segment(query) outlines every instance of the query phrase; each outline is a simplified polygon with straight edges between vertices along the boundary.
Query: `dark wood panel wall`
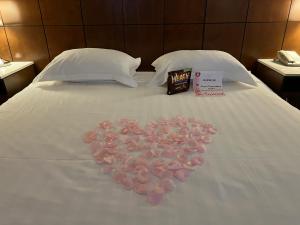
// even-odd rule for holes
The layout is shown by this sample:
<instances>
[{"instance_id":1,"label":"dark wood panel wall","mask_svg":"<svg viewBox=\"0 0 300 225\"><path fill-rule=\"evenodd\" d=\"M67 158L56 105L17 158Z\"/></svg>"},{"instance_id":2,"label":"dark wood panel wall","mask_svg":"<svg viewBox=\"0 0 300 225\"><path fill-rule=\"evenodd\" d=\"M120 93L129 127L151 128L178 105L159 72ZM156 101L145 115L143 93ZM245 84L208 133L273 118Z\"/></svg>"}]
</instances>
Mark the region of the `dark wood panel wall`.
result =
<instances>
[{"instance_id":1,"label":"dark wood panel wall","mask_svg":"<svg viewBox=\"0 0 300 225\"><path fill-rule=\"evenodd\" d=\"M111 48L124 51L135 57L141 56L143 61L142 69L151 69L150 65L153 60L164 53L180 49L217 49L229 52L250 69L257 58L274 57L278 49L294 49L300 53L300 0L0 0L0 57L12 60L34 60L39 71L54 57L64 50L72 48L93 47Z\"/></svg>"}]
</instances>

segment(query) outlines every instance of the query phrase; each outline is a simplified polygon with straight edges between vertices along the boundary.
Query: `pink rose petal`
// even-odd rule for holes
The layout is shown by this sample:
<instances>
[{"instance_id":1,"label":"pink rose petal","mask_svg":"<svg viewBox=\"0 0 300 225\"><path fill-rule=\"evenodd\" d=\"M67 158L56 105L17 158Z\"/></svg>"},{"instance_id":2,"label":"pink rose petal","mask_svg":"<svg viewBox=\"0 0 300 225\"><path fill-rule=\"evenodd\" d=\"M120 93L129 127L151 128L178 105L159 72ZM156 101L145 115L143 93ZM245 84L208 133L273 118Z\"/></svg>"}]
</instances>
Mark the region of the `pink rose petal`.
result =
<instances>
[{"instance_id":1,"label":"pink rose petal","mask_svg":"<svg viewBox=\"0 0 300 225\"><path fill-rule=\"evenodd\" d=\"M93 154L98 151L101 150L102 146L99 142L94 142L90 144L90 147Z\"/></svg>"},{"instance_id":2,"label":"pink rose petal","mask_svg":"<svg viewBox=\"0 0 300 225\"><path fill-rule=\"evenodd\" d=\"M113 167L111 166L104 166L102 171L103 171L104 174L111 174L113 170Z\"/></svg>"},{"instance_id":3,"label":"pink rose petal","mask_svg":"<svg viewBox=\"0 0 300 225\"><path fill-rule=\"evenodd\" d=\"M112 164L114 160L114 157L112 156L107 156L103 157L103 162L108 164Z\"/></svg>"},{"instance_id":4,"label":"pink rose petal","mask_svg":"<svg viewBox=\"0 0 300 225\"><path fill-rule=\"evenodd\" d=\"M88 132L84 135L84 142L88 144L96 140L97 136L96 132L92 131Z\"/></svg>"},{"instance_id":5,"label":"pink rose petal","mask_svg":"<svg viewBox=\"0 0 300 225\"><path fill-rule=\"evenodd\" d=\"M127 135L129 133L129 129L127 128L123 128L121 131L121 132L123 135Z\"/></svg>"},{"instance_id":6,"label":"pink rose petal","mask_svg":"<svg viewBox=\"0 0 300 225\"><path fill-rule=\"evenodd\" d=\"M126 173L122 172L117 172L113 175L113 179L118 183L122 183L123 179L126 178L127 178L127 177Z\"/></svg>"},{"instance_id":7,"label":"pink rose petal","mask_svg":"<svg viewBox=\"0 0 300 225\"><path fill-rule=\"evenodd\" d=\"M100 128L105 129L109 129L113 126L112 125L109 121L104 121L100 123L99 126Z\"/></svg>"},{"instance_id":8,"label":"pink rose petal","mask_svg":"<svg viewBox=\"0 0 300 225\"><path fill-rule=\"evenodd\" d=\"M143 171L139 171L136 176L136 180L140 183L145 184L143 183L148 183L150 180L150 174L147 172Z\"/></svg>"},{"instance_id":9,"label":"pink rose petal","mask_svg":"<svg viewBox=\"0 0 300 225\"><path fill-rule=\"evenodd\" d=\"M164 150L161 155L162 156L168 158L174 158L176 156L177 152L174 150L173 150L167 149L169 150Z\"/></svg>"},{"instance_id":10,"label":"pink rose petal","mask_svg":"<svg viewBox=\"0 0 300 225\"><path fill-rule=\"evenodd\" d=\"M176 170L174 173L174 177L178 179L178 180L182 182L186 181L187 177L189 176L189 172L185 169L179 169L181 170Z\"/></svg>"},{"instance_id":11,"label":"pink rose petal","mask_svg":"<svg viewBox=\"0 0 300 225\"><path fill-rule=\"evenodd\" d=\"M159 204L163 199L165 192L163 188L157 185L157 186L147 193L147 200L150 204L155 205Z\"/></svg>"},{"instance_id":12,"label":"pink rose petal","mask_svg":"<svg viewBox=\"0 0 300 225\"><path fill-rule=\"evenodd\" d=\"M122 178L121 183L126 190L131 190L132 189L134 185L133 181L129 178L127 177L123 177L123 180Z\"/></svg>"},{"instance_id":13,"label":"pink rose petal","mask_svg":"<svg viewBox=\"0 0 300 225\"><path fill-rule=\"evenodd\" d=\"M204 144L200 143L199 145L198 143L196 147L195 145L195 151L199 153L202 153L206 151L206 146Z\"/></svg>"},{"instance_id":14,"label":"pink rose petal","mask_svg":"<svg viewBox=\"0 0 300 225\"><path fill-rule=\"evenodd\" d=\"M169 178L165 178L160 181L160 185L164 190L166 192L171 192L176 186L173 180Z\"/></svg>"},{"instance_id":15,"label":"pink rose petal","mask_svg":"<svg viewBox=\"0 0 300 225\"><path fill-rule=\"evenodd\" d=\"M136 182L138 183L134 183L133 190L137 193L143 195L147 194L148 192L149 187L148 186L147 184L143 184Z\"/></svg>"},{"instance_id":16,"label":"pink rose petal","mask_svg":"<svg viewBox=\"0 0 300 225\"><path fill-rule=\"evenodd\" d=\"M195 156L197 157L193 157L191 160L191 165L194 166L202 165L204 161L202 157L200 156Z\"/></svg>"},{"instance_id":17,"label":"pink rose petal","mask_svg":"<svg viewBox=\"0 0 300 225\"><path fill-rule=\"evenodd\" d=\"M182 169L182 164L178 161L172 161L169 163L167 168L170 170L177 170Z\"/></svg>"}]
</instances>

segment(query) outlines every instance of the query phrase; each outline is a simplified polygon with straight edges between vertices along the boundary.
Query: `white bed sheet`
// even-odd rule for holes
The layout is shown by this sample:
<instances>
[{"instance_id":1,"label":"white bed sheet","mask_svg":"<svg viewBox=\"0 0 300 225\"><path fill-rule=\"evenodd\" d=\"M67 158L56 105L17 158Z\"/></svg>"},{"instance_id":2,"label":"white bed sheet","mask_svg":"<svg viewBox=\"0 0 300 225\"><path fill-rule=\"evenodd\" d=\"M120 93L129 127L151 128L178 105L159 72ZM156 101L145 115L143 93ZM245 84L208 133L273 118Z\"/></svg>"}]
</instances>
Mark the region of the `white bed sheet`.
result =
<instances>
[{"instance_id":1,"label":"white bed sheet","mask_svg":"<svg viewBox=\"0 0 300 225\"><path fill-rule=\"evenodd\" d=\"M45 82L47 83L34 83L0 107L0 225L7 225L122 225L191 225L195 224L216 225L299 225L300 216L300 112L274 94L260 81L256 88L237 83L225 83L225 97L197 97L191 92L167 96L165 87L140 87L133 89L117 84L90 84ZM92 158L88 148L81 139L83 133L95 127L100 120L114 120L125 117L139 120L143 123L156 118L177 116L176 115L197 117L215 126L219 130L204 156L206 161L185 183L177 185L176 190L166 196L165 200L158 206L151 206L141 197L132 192L126 191L112 181L110 177L102 174ZM141 81L152 74L140 73L136 75Z\"/></svg>"}]
</instances>

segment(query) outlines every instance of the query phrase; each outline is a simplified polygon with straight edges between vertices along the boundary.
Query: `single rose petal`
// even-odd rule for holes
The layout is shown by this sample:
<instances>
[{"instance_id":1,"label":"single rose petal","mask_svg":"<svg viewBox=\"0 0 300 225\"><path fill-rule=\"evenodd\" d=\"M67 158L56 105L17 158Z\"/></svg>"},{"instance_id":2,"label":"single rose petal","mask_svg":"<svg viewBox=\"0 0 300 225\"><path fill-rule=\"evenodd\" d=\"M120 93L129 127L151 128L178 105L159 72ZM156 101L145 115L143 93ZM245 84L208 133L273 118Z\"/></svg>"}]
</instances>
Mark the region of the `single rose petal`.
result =
<instances>
[{"instance_id":1,"label":"single rose petal","mask_svg":"<svg viewBox=\"0 0 300 225\"><path fill-rule=\"evenodd\" d=\"M143 147L145 151L146 150L150 150L155 147L154 145L147 143L145 143Z\"/></svg>"},{"instance_id":2,"label":"single rose petal","mask_svg":"<svg viewBox=\"0 0 300 225\"><path fill-rule=\"evenodd\" d=\"M186 160L188 160L186 155L184 154L177 154L176 158L177 158L179 162L184 163L188 161Z\"/></svg>"},{"instance_id":3,"label":"single rose petal","mask_svg":"<svg viewBox=\"0 0 300 225\"><path fill-rule=\"evenodd\" d=\"M135 127L132 131L135 135L139 135L143 134L143 130L137 127Z\"/></svg>"},{"instance_id":4,"label":"single rose petal","mask_svg":"<svg viewBox=\"0 0 300 225\"><path fill-rule=\"evenodd\" d=\"M131 152L136 151L140 148L139 147L137 143L138 142L136 142L133 140L132 140L128 142L127 145L127 150Z\"/></svg>"},{"instance_id":5,"label":"single rose petal","mask_svg":"<svg viewBox=\"0 0 300 225\"><path fill-rule=\"evenodd\" d=\"M146 158L140 157L136 159L135 160L135 165L137 166L141 166L148 167L148 160Z\"/></svg>"},{"instance_id":6,"label":"single rose petal","mask_svg":"<svg viewBox=\"0 0 300 225\"><path fill-rule=\"evenodd\" d=\"M151 166L155 167L156 166L164 166L166 162L165 160L161 159L157 159L152 162Z\"/></svg>"},{"instance_id":7,"label":"single rose petal","mask_svg":"<svg viewBox=\"0 0 300 225\"><path fill-rule=\"evenodd\" d=\"M129 122L129 120L125 118L122 119L118 122L123 126L127 125Z\"/></svg>"},{"instance_id":8,"label":"single rose petal","mask_svg":"<svg viewBox=\"0 0 300 225\"><path fill-rule=\"evenodd\" d=\"M123 135L127 135L129 133L129 129L125 127L125 128L122 129L121 132Z\"/></svg>"},{"instance_id":9,"label":"single rose petal","mask_svg":"<svg viewBox=\"0 0 300 225\"><path fill-rule=\"evenodd\" d=\"M171 192L176 186L173 180L169 178L165 178L161 180L159 185L163 188L165 192Z\"/></svg>"},{"instance_id":10,"label":"single rose petal","mask_svg":"<svg viewBox=\"0 0 300 225\"><path fill-rule=\"evenodd\" d=\"M183 164L183 169L187 169L186 170L191 172L194 171L194 167L193 169L191 161L189 161L185 164Z\"/></svg>"},{"instance_id":11,"label":"single rose petal","mask_svg":"<svg viewBox=\"0 0 300 225\"><path fill-rule=\"evenodd\" d=\"M154 158L159 157L160 153L161 152L153 150L149 150L145 152L144 155L146 158Z\"/></svg>"},{"instance_id":12,"label":"single rose petal","mask_svg":"<svg viewBox=\"0 0 300 225\"><path fill-rule=\"evenodd\" d=\"M167 139L163 139L165 140L160 140L158 146L157 144L157 148L168 149L170 148L171 142Z\"/></svg>"},{"instance_id":13,"label":"single rose petal","mask_svg":"<svg viewBox=\"0 0 300 225\"><path fill-rule=\"evenodd\" d=\"M146 137L147 136L155 136L155 129L153 128L147 128L144 130L144 134L142 134Z\"/></svg>"},{"instance_id":14,"label":"single rose petal","mask_svg":"<svg viewBox=\"0 0 300 225\"><path fill-rule=\"evenodd\" d=\"M188 118L188 122L191 123L196 123L196 119L194 118Z\"/></svg>"},{"instance_id":15,"label":"single rose petal","mask_svg":"<svg viewBox=\"0 0 300 225\"><path fill-rule=\"evenodd\" d=\"M197 141L194 139L189 139L188 142L189 145L193 147L197 146Z\"/></svg>"},{"instance_id":16,"label":"single rose petal","mask_svg":"<svg viewBox=\"0 0 300 225\"><path fill-rule=\"evenodd\" d=\"M158 125L159 124L153 121L149 123L148 122L147 126L155 129L155 127L156 129Z\"/></svg>"},{"instance_id":17,"label":"single rose petal","mask_svg":"<svg viewBox=\"0 0 300 225\"><path fill-rule=\"evenodd\" d=\"M163 164L161 165L152 166L151 171L152 174L157 177L160 178L166 177L170 175L168 169L167 170L167 165Z\"/></svg>"},{"instance_id":18,"label":"single rose petal","mask_svg":"<svg viewBox=\"0 0 300 225\"><path fill-rule=\"evenodd\" d=\"M139 171L136 176L136 180L140 183L148 183L150 179L150 174L147 172L143 171Z\"/></svg>"},{"instance_id":19,"label":"single rose petal","mask_svg":"<svg viewBox=\"0 0 300 225\"><path fill-rule=\"evenodd\" d=\"M168 125L164 125L160 127L158 131L158 133L165 134L169 133L171 130L171 129Z\"/></svg>"},{"instance_id":20,"label":"single rose petal","mask_svg":"<svg viewBox=\"0 0 300 225\"><path fill-rule=\"evenodd\" d=\"M194 147L196 148L194 148L196 152L201 153L205 152L207 149L205 145L201 143L200 144L196 144L198 145Z\"/></svg>"},{"instance_id":21,"label":"single rose petal","mask_svg":"<svg viewBox=\"0 0 300 225\"><path fill-rule=\"evenodd\" d=\"M172 161L169 163L168 164L167 168L170 170L177 170L182 169L182 164L178 161L174 161L176 160Z\"/></svg>"},{"instance_id":22,"label":"single rose petal","mask_svg":"<svg viewBox=\"0 0 300 225\"><path fill-rule=\"evenodd\" d=\"M135 168L133 166L126 164L125 164L119 168L124 172L129 173L134 173L135 172Z\"/></svg>"},{"instance_id":23,"label":"single rose petal","mask_svg":"<svg viewBox=\"0 0 300 225\"><path fill-rule=\"evenodd\" d=\"M164 150L161 154L161 156L168 158L174 158L176 156L177 152L174 150L166 149L168 150Z\"/></svg>"},{"instance_id":24,"label":"single rose petal","mask_svg":"<svg viewBox=\"0 0 300 225\"><path fill-rule=\"evenodd\" d=\"M194 128L192 128L191 133L193 136L200 136L202 133L200 128L196 127Z\"/></svg>"},{"instance_id":25,"label":"single rose petal","mask_svg":"<svg viewBox=\"0 0 300 225\"><path fill-rule=\"evenodd\" d=\"M84 136L84 142L88 144L96 140L97 136L97 133L94 131L89 131L91 132L87 132Z\"/></svg>"},{"instance_id":26,"label":"single rose petal","mask_svg":"<svg viewBox=\"0 0 300 225\"><path fill-rule=\"evenodd\" d=\"M205 143L206 144L211 143L211 137L207 135L202 136L201 138L204 144Z\"/></svg>"},{"instance_id":27,"label":"single rose petal","mask_svg":"<svg viewBox=\"0 0 300 225\"><path fill-rule=\"evenodd\" d=\"M124 139L123 143L125 144L129 144L132 143L132 142L131 138L128 138Z\"/></svg>"},{"instance_id":28,"label":"single rose petal","mask_svg":"<svg viewBox=\"0 0 300 225\"><path fill-rule=\"evenodd\" d=\"M164 148L173 143L174 141L175 140L171 140L167 138L164 138L163 135L158 135L161 137L157 139L156 142L158 143L157 147L160 148Z\"/></svg>"},{"instance_id":29,"label":"single rose petal","mask_svg":"<svg viewBox=\"0 0 300 225\"><path fill-rule=\"evenodd\" d=\"M196 156L192 158L191 161L191 165L194 166L202 165L204 161L202 157L200 156Z\"/></svg>"},{"instance_id":30,"label":"single rose petal","mask_svg":"<svg viewBox=\"0 0 300 225\"><path fill-rule=\"evenodd\" d=\"M90 146L92 153L96 152L100 150L101 150L102 146L100 143L101 142L94 142L90 144Z\"/></svg>"},{"instance_id":31,"label":"single rose petal","mask_svg":"<svg viewBox=\"0 0 300 225\"><path fill-rule=\"evenodd\" d=\"M153 135L150 135L145 138L147 142L152 143L156 142L157 141L157 137Z\"/></svg>"},{"instance_id":32,"label":"single rose petal","mask_svg":"<svg viewBox=\"0 0 300 225\"><path fill-rule=\"evenodd\" d=\"M181 128L178 132L178 134L186 136L187 134L188 136L188 131L190 131L186 128Z\"/></svg>"},{"instance_id":33,"label":"single rose petal","mask_svg":"<svg viewBox=\"0 0 300 225\"><path fill-rule=\"evenodd\" d=\"M150 204L154 205L158 205L163 199L164 194L158 194L150 192L150 193L147 194L147 200Z\"/></svg>"},{"instance_id":34,"label":"single rose petal","mask_svg":"<svg viewBox=\"0 0 300 225\"><path fill-rule=\"evenodd\" d=\"M94 157L94 158L97 164L102 164L104 161L103 157L104 159L104 154L99 154L95 156Z\"/></svg>"},{"instance_id":35,"label":"single rose petal","mask_svg":"<svg viewBox=\"0 0 300 225\"><path fill-rule=\"evenodd\" d=\"M197 122L193 122L192 124L191 122L191 127L198 127L198 123Z\"/></svg>"},{"instance_id":36,"label":"single rose petal","mask_svg":"<svg viewBox=\"0 0 300 225\"><path fill-rule=\"evenodd\" d=\"M98 150L96 150L93 152L93 156L96 157L100 156L100 157L104 155L105 153L106 152L100 149Z\"/></svg>"},{"instance_id":37,"label":"single rose petal","mask_svg":"<svg viewBox=\"0 0 300 225\"><path fill-rule=\"evenodd\" d=\"M111 166L104 166L102 170L104 174L111 174L113 170L113 167Z\"/></svg>"},{"instance_id":38,"label":"single rose petal","mask_svg":"<svg viewBox=\"0 0 300 225\"><path fill-rule=\"evenodd\" d=\"M183 149L186 154L188 154L192 153L196 151L195 148L187 147Z\"/></svg>"},{"instance_id":39,"label":"single rose petal","mask_svg":"<svg viewBox=\"0 0 300 225\"><path fill-rule=\"evenodd\" d=\"M134 182L133 189L136 193L144 195L147 194L149 188L147 184L143 184L136 182L135 184Z\"/></svg>"},{"instance_id":40,"label":"single rose petal","mask_svg":"<svg viewBox=\"0 0 300 225\"><path fill-rule=\"evenodd\" d=\"M128 154L120 152L114 152L115 157L118 161L124 165L126 165L126 163L129 157Z\"/></svg>"},{"instance_id":41,"label":"single rose petal","mask_svg":"<svg viewBox=\"0 0 300 225\"><path fill-rule=\"evenodd\" d=\"M123 179L127 177L126 173L122 172L118 171L120 172L115 172L113 176L113 179L118 183L122 183Z\"/></svg>"},{"instance_id":42,"label":"single rose petal","mask_svg":"<svg viewBox=\"0 0 300 225\"><path fill-rule=\"evenodd\" d=\"M138 172L143 173L149 173L148 165L146 164L136 164L134 165L135 169L135 174L140 173Z\"/></svg>"},{"instance_id":43,"label":"single rose petal","mask_svg":"<svg viewBox=\"0 0 300 225\"><path fill-rule=\"evenodd\" d=\"M134 184L132 180L133 179L127 178L129 177L124 177L121 181L121 183L126 190L131 190L133 188Z\"/></svg>"},{"instance_id":44,"label":"single rose petal","mask_svg":"<svg viewBox=\"0 0 300 225\"><path fill-rule=\"evenodd\" d=\"M116 153L116 149L114 148L103 148L107 153L111 154L115 154Z\"/></svg>"},{"instance_id":45,"label":"single rose petal","mask_svg":"<svg viewBox=\"0 0 300 225\"><path fill-rule=\"evenodd\" d=\"M99 126L100 128L105 129L109 129L113 126L112 125L109 121L104 121L100 123Z\"/></svg>"},{"instance_id":46,"label":"single rose petal","mask_svg":"<svg viewBox=\"0 0 300 225\"><path fill-rule=\"evenodd\" d=\"M112 164L114 161L114 156L110 155L111 156L107 156L103 157L103 162L108 164Z\"/></svg>"},{"instance_id":47,"label":"single rose petal","mask_svg":"<svg viewBox=\"0 0 300 225\"><path fill-rule=\"evenodd\" d=\"M134 145L128 145L127 147L127 151L132 152L139 150L138 149L138 147Z\"/></svg>"},{"instance_id":48,"label":"single rose petal","mask_svg":"<svg viewBox=\"0 0 300 225\"><path fill-rule=\"evenodd\" d=\"M213 127L209 127L208 129L208 133L213 134L214 134L218 131Z\"/></svg>"},{"instance_id":49,"label":"single rose petal","mask_svg":"<svg viewBox=\"0 0 300 225\"><path fill-rule=\"evenodd\" d=\"M179 169L181 170L176 170L174 173L174 177L178 179L178 180L182 182L186 181L187 177L189 176L189 172L188 171L184 169Z\"/></svg>"},{"instance_id":50,"label":"single rose petal","mask_svg":"<svg viewBox=\"0 0 300 225\"><path fill-rule=\"evenodd\" d=\"M152 189L152 190L147 193L147 200L150 204L155 205L159 204L163 199L163 197L165 193L164 189L158 185L156 186Z\"/></svg>"}]
</instances>

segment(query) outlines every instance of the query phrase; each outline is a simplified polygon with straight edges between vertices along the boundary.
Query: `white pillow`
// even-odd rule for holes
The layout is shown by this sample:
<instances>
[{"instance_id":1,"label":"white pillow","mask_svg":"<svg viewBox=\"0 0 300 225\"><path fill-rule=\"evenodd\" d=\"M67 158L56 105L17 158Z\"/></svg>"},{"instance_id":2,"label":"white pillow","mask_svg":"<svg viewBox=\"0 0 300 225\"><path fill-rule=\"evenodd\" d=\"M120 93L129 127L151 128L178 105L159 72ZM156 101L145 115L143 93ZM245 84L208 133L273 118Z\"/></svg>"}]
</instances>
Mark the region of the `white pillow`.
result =
<instances>
[{"instance_id":1,"label":"white pillow","mask_svg":"<svg viewBox=\"0 0 300 225\"><path fill-rule=\"evenodd\" d=\"M65 51L53 59L38 76L35 81L51 81L55 80L60 81L73 81L77 82L86 81L94 81L113 80L132 87L137 87L137 82L132 78L141 62L140 58L135 59L125 53L116 50L106 49L86 48L81 49L74 49Z\"/></svg>"},{"instance_id":2,"label":"white pillow","mask_svg":"<svg viewBox=\"0 0 300 225\"><path fill-rule=\"evenodd\" d=\"M194 77L194 72L209 71L224 71L223 78L224 81L238 81L252 85L256 85L255 81L252 79L251 74L247 70L239 61L229 54L225 52L212 50L181 50L179 51L171 52L164 55L155 60L151 65L155 67L156 73L152 80L150 82L151 85L162 85L167 82L168 72L182 69L187 68L192 68L193 72L192 77Z\"/></svg>"}]
</instances>

